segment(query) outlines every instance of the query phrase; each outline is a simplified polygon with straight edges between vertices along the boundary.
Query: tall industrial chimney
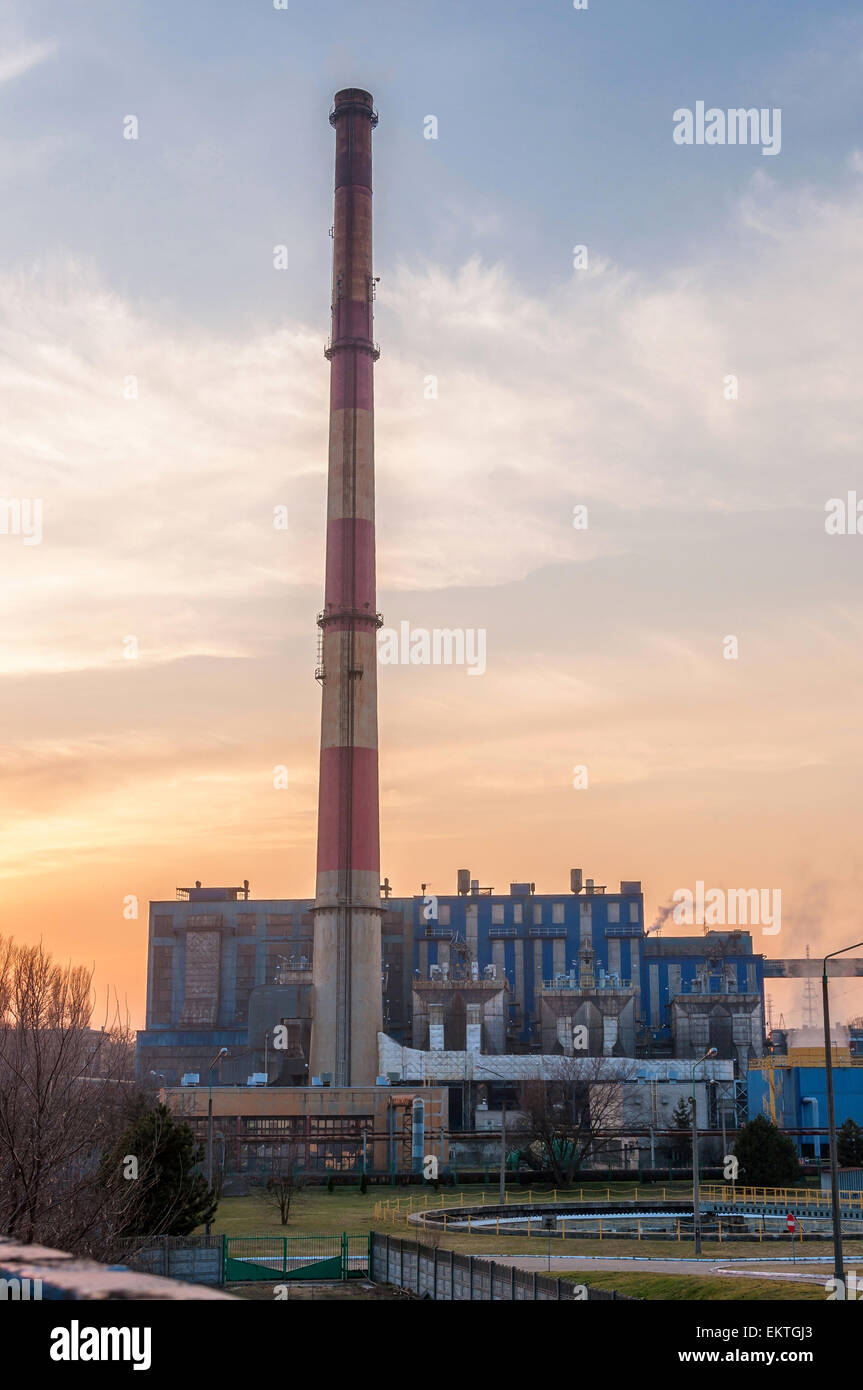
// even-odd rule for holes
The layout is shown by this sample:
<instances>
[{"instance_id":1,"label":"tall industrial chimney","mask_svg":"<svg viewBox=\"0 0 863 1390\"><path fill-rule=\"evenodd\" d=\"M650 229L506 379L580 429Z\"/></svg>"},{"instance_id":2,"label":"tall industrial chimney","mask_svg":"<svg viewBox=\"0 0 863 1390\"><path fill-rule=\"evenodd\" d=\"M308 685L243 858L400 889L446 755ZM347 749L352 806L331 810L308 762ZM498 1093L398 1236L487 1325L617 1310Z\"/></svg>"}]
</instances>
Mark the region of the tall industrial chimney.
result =
<instances>
[{"instance_id":1,"label":"tall industrial chimney","mask_svg":"<svg viewBox=\"0 0 863 1390\"><path fill-rule=\"evenodd\" d=\"M348 88L336 94L330 121L336 131L332 317L331 341L326 351L331 367L325 603L318 620L322 636L317 674L323 686L314 947L314 1008L310 1068L311 1074L332 1073L335 1086L374 1084L377 1073L377 1034L381 1027L381 931L377 737L376 632L382 621L376 610L375 575L373 366L379 354L373 340L372 201L372 131L378 119L370 93Z\"/></svg>"}]
</instances>

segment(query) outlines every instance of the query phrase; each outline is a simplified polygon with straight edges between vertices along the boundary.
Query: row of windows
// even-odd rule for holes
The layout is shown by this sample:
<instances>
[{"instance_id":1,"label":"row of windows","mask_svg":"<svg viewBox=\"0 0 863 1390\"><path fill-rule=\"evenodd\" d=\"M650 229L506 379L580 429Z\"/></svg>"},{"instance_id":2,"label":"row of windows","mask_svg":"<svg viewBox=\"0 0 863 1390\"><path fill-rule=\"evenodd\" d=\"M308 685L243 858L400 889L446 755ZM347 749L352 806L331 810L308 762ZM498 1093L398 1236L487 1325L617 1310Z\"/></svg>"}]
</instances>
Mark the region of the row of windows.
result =
<instances>
[{"instance_id":1,"label":"row of windows","mask_svg":"<svg viewBox=\"0 0 863 1390\"><path fill-rule=\"evenodd\" d=\"M551 924L561 925L565 923L565 903L551 903ZM506 904L501 903L491 905L491 925L504 925ZM621 904L617 902L607 902L607 920L610 925L621 922ZM441 903L438 908L437 922L442 926L451 926L451 904ZM517 925L524 922L524 904L515 902L512 906L512 922ZM532 921L534 925L542 925L544 903L532 903ZM639 904L631 901L628 905L628 919L630 923L639 923Z\"/></svg>"},{"instance_id":2,"label":"row of windows","mask_svg":"<svg viewBox=\"0 0 863 1390\"><path fill-rule=\"evenodd\" d=\"M313 914L307 910L299 914L266 914L265 933L267 937L280 938L308 935L308 929L313 927ZM237 930L240 935L256 935L260 924L257 916L252 914L238 913L235 920ZM154 933L161 936L170 935L174 928L174 918L170 915L155 915L153 919ZM185 918L185 925L189 926L194 921L200 926L208 925L218 927L221 918Z\"/></svg>"},{"instance_id":3,"label":"row of windows","mask_svg":"<svg viewBox=\"0 0 863 1390\"><path fill-rule=\"evenodd\" d=\"M302 1138L307 1134L316 1137L329 1135L350 1136L361 1136L364 1131L373 1132L373 1116L360 1116L306 1117L302 1116L284 1117L244 1117L242 1122L244 1134L249 1137L278 1135Z\"/></svg>"},{"instance_id":4,"label":"row of windows","mask_svg":"<svg viewBox=\"0 0 863 1390\"><path fill-rule=\"evenodd\" d=\"M362 1143L357 1141L347 1142L331 1141L326 1143L313 1143L298 1149L296 1145L288 1144L255 1145L245 1143L240 1145L240 1171L252 1173L266 1173L278 1169L285 1171L300 1169L353 1172L358 1170L362 1164L363 1150Z\"/></svg>"}]
</instances>

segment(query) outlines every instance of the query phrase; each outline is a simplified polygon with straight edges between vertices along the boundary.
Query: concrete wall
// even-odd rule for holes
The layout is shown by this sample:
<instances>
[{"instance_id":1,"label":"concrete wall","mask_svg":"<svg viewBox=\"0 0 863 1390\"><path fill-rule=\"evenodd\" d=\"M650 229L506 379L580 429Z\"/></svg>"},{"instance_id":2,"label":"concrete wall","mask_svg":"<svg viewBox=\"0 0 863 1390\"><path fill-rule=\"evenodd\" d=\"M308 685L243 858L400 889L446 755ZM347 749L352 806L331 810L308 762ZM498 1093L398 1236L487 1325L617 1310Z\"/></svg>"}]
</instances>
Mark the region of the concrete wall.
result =
<instances>
[{"instance_id":1,"label":"concrete wall","mask_svg":"<svg viewBox=\"0 0 863 1390\"><path fill-rule=\"evenodd\" d=\"M222 1282L223 1261L222 1240L220 1236L194 1236L186 1238L164 1237L155 1239L142 1249L139 1242L130 1243L130 1250L123 1256L124 1262L131 1268L146 1274L167 1277L189 1283L219 1286Z\"/></svg>"},{"instance_id":2,"label":"concrete wall","mask_svg":"<svg viewBox=\"0 0 863 1390\"><path fill-rule=\"evenodd\" d=\"M232 1295L202 1286L159 1277L129 1269L118 1269L45 1247L20 1244L13 1240L0 1238L0 1279L27 1281L43 1300L148 1300L233 1299Z\"/></svg>"},{"instance_id":3,"label":"concrete wall","mask_svg":"<svg viewBox=\"0 0 863 1390\"><path fill-rule=\"evenodd\" d=\"M376 1282L390 1284L435 1301L610 1301L625 1298L616 1292L575 1285L569 1282L473 1256L438 1250L418 1243L375 1233L371 1239L370 1277Z\"/></svg>"}]
</instances>

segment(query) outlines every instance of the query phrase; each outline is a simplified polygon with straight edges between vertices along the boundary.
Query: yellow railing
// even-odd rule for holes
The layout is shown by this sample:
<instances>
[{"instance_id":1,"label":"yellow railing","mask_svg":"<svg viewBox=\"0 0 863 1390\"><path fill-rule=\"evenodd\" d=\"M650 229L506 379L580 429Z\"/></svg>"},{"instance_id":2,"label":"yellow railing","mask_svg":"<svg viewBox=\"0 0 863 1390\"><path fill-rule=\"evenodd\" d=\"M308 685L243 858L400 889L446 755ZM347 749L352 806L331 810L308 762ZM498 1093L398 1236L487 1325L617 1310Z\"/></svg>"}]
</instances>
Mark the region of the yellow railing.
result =
<instances>
[{"instance_id":1,"label":"yellow railing","mask_svg":"<svg viewBox=\"0 0 863 1390\"><path fill-rule=\"evenodd\" d=\"M692 1190L678 1183L674 1189L656 1186L624 1188L622 1184L606 1187L594 1186L535 1192L531 1189L505 1190L505 1206L553 1204L562 1201L640 1201L691 1200ZM808 1188L769 1188L738 1185L702 1184L700 1190L702 1207L718 1202L754 1206L784 1206L791 1212L806 1208L813 1212L829 1210L830 1193ZM449 1212L454 1208L501 1205L496 1188L490 1186L477 1195L458 1193L435 1193L430 1190L420 1190L403 1197L394 1197L377 1201L374 1208L375 1221L393 1224L409 1224L411 1217L422 1213L436 1211ZM859 1208L863 1216L863 1193L848 1193L841 1196L842 1207Z\"/></svg>"},{"instance_id":2,"label":"yellow railing","mask_svg":"<svg viewBox=\"0 0 863 1390\"><path fill-rule=\"evenodd\" d=\"M691 1189L673 1192L655 1185L645 1188L634 1185L631 1191L621 1185L604 1187L557 1189L534 1194L533 1188L505 1191L505 1205L530 1205L534 1203L555 1203L562 1200L588 1202L592 1201L685 1200L691 1195ZM450 1195L428 1191L420 1191L409 1196L379 1200L375 1205L374 1214L376 1220L395 1223L408 1221L410 1216L418 1212L445 1210L466 1205L464 1192ZM499 1206L500 1202L496 1188L490 1186L477 1196L469 1196L466 1203L471 1206Z\"/></svg>"},{"instance_id":3,"label":"yellow railing","mask_svg":"<svg viewBox=\"0 0 863 1390\"><path fill-rule=\"evenodd\" d=\"M726 1185L706 1184L701 1187L702 1202L731 1202L747 1205L782 1205L791 1210L804 1206L811 1207L830 1207L831 1192L808 1188L780 1188L748 1187L741 1185ZM858 1207L863 1213L863 1193L839 1193L842 1207Z\"/></svg>"}]
</instances>

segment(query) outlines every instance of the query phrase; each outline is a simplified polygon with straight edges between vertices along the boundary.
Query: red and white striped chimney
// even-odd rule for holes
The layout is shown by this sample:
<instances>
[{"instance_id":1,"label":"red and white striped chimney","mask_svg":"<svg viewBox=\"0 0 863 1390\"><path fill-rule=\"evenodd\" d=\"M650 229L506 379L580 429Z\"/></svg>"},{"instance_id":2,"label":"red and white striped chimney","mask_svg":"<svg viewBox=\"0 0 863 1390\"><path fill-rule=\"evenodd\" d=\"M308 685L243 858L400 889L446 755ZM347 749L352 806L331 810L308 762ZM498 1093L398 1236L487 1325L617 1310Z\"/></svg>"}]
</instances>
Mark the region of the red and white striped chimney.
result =
<instances>
[{"instance_id":1,"label":"red and white striped chimney","mask_svg":"<svg viewBox=\"0 0 863 1390\"><path fill-rule=\"evenodd\" d=\"M372 131L378 120L371 95L355 88L337 92L330 120L336 131L335 192L331 341L326 351L331 367L325 603L319 618L322 654L317 674L323 686L314 947L314 1004L310 1074L331 1073L334 1086L373 1085L377 1074L377 1035L381 1027L381 932L377 730L376 635L381 620L376 611L375 568L373 365L379 354L373 340L372 199Z\"/></svg>"}]
</instances>

